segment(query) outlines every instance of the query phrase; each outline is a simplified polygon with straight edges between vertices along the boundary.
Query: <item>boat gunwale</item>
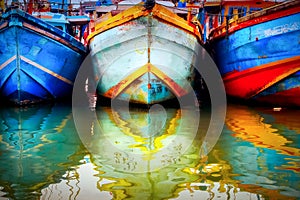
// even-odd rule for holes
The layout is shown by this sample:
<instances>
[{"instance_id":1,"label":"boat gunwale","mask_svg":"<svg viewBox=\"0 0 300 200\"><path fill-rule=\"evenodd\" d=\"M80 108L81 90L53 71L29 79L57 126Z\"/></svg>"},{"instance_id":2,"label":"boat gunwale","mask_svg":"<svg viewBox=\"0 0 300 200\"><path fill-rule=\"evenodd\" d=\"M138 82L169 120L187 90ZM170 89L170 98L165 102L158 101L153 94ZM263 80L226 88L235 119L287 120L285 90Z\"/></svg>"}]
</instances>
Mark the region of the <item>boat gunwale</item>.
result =
<instances>
[{"instance_id":1,"label":"boat gunwale","mask_svg":"<svg viewBox=\"0 0 300 200\"><path fill-rule=\"evenodd\" d=\"M154 8L150 10L145 10L147 9L143 8L143 3L140 3L136 5L113 16L102 22L97 25L96 26L96 30L87 37L88 45L94 37L99 34L115 27L144 16L150 15L161 21L165 22L183 30L190 34L195 36L200 45L201 43L202 45L202 36L200 33L199 29L197 29L198 24L195 24L191 22L189 22L185 20L181 17L171 11L170 11L164 6L159 4L155 4ZM169 14L171 13L176 19L172 18L171 17L169 21L168 15L164 14L165 13ZM179 25L178 22L182 22ZM97 26L101 27L97 29ZM135 11L133 12L130 11Z\"/></svg>"},{"instance_id":2,"label":"boat gunwale","mask_svg":"<svg viewBox=\"0 0 300 200\"><path fill-rule=\"evenodd\" d=\"M285 2L266 8L256 12L237 19L232 21L228 24L228 28L226 28L226 24L223 24L217 27L212 29L209 34L209 40L211 41L220 39L225 37L245 28L255 25L283 17L286 17L295 14L299 13L300 9L300 1L295 0L291 0L286 2ZM267 18L261 18L269 15L274 15L274 16L271 20ZM291 10L291 12L286 12L286 8ZM228 32L224 31L224 29L228 29ZM295 5L295 7L291 6Z\"/></svg>"},{"instance_id":3,"label":"boat gunwale","mask_svg":"<svg viewBox=\"0 0 300 200\"><path fill-rule=\"evenodd\" d=\"M18 16L16 17L21 18L23 19L19 22L22 23L22 27L29 30L47 37L65 46L70 48L75 51L81 54L86 54L86 48L82 43L78 41L72 36L66 32L65 32L43 20L30 15L19 9L12 9L4 14L2 17L7 22L1 25L0 28L0 32L6 28L8 28L11 26L19 26L17 25L11 25L9 24L10 18L10 16Z\"/></svg>"}]
</instances>

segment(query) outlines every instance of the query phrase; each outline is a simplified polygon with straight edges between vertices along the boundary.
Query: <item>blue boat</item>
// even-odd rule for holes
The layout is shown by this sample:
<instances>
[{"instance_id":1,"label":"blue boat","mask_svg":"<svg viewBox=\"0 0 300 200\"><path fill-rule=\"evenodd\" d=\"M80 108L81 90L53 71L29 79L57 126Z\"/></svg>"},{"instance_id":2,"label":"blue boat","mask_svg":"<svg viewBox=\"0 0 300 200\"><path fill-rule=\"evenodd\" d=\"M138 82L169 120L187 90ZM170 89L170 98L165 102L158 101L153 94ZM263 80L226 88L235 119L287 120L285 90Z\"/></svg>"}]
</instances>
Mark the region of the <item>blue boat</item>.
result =
<instances>
[{"instance_id":1,"label":"blue boat","mask_svg":"<svg viewBox=\"0 0 300 200\"><path fill-rule=\"evenodd\" d=\"M223 78L224 83L228 96L241 99L250 100L281 106L300 106L300 47L299 43L300 25L300 1L290 0L279 3L275 1L265 1L261 0L253 1L239 1L228 0L215 3L207 2L204 7L201 18L205 34L208 41L208 48L211 52Z\"/></svg>"},{"instance_id":2,"label":"blue boat","mask_svg":"<svg viewBox=\"0 0 300 200\"><path fill-rule=\"evenodd\" d=\"M40 12L36 17L17 8L11 8L3 14L0 24L0 92L3 97L9 101L20 105L48 100L59 99L71 96L74 81L78 70L86 54L86 47L72 36L70 30L72 30L70 24L65 15L57 13L45 12Z\"/></svg>"}]
</instances>

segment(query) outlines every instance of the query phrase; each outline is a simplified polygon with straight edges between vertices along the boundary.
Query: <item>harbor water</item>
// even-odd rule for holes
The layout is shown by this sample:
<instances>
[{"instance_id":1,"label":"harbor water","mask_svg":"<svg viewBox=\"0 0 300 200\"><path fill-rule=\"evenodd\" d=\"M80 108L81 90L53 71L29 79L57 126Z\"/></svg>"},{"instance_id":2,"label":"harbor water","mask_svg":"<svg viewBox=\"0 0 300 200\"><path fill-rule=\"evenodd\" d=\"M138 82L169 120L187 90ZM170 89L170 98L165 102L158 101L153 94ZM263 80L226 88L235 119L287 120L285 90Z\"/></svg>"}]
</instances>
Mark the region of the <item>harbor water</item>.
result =
<instances>
[{"instance_id":1,"label":"harbor water","mask_svg":"<svg viewBox=\"0 0 300 200\"><path fill-rule=\"evenodd\" d=\"M0 111L0 199L130 199L234 199L238 200L269 199L300 199L300 110L286 108L275 110L269 107L250 107L246 105L228 104L224 126L214 145L211 149L207 148L204 140L210 121L210 111L204 107L200 111L200 123L195 125L193 115L181 108L173 107L160 107L151 113L148 108L125 108L115 109L109 106L101 105L91 111L91 120L85 119L84 128L78 126L71 104L48 104L24 107L2 107ZM195 134L191 134L196 126Z\"/></svg>"}]
</instances>

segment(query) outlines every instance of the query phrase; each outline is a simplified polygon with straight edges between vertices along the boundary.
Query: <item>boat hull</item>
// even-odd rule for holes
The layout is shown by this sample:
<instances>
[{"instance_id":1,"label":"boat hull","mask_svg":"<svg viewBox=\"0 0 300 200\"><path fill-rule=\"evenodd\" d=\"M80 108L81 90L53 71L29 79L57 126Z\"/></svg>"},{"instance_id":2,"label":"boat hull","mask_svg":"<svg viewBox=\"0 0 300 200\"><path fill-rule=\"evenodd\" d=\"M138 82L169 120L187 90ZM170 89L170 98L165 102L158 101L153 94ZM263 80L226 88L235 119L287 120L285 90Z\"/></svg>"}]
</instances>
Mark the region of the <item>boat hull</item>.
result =
<instances>
[{"instance_id":1,"label":"boat hull","mask_svg":"<svg viewBox=\"0 0 300 200\"><path fill-rule=\"evenodd\" d=\"M257 24L258 19L254 18L240 24L241 28L235 27L236 31L229 32L228 36L223 36L212 40L212 47L214 51L214 59L223 77L227 95L233 97L249 100L256 100L264 103L268 103L285 106L300 106L300 101L295 100L300 98L300 93L291 91L299 91L300 87L299 77L300 65L300 46L298 41L300 32L300 7L299 4L289 10L279 11L277 15L265 15L260 17L263 22ZM282 17L280 12L285 13Z\"/></svg>"},{"instance_id":2,"label":"boat hull","mask_svg":"<svg viewBox=\"0 0 300 200\"><path fill-rule=\"evenodd\" d=\"M98 94L112 99L116 98L120 100L143 104L152 104L162 102L176 97L179 98L187 94L192 91L191 85L194 79L195 72L194 67L197 62L197 53L199 52L200 44L196 34L192 34L181 28L169 23L163 21L155 15L148 14L127 21L111 28L94 36L91 40L89 44L93 61L93 66L96 77L97 87Z\"/></svg>"},{"instance_id":3,"label":"boat hull","mask_svg":"<svg viewBox=\"0 0 300 200\"><path fill-rule=\"evenodd\" d=\"M10 18L3 22L0 27L1 54L0 59L0 87L1 95L6 99L17 104L27 104L52 99L64 98L70 96L72 91L74 81L78 70L85 54L84 46L79 44L73 45L74 41L70 39L71 35L61 32L61 36L55 32L55 27L49 25L40 20L20 11L12 11Z\"/></svg>"}]
</instances>

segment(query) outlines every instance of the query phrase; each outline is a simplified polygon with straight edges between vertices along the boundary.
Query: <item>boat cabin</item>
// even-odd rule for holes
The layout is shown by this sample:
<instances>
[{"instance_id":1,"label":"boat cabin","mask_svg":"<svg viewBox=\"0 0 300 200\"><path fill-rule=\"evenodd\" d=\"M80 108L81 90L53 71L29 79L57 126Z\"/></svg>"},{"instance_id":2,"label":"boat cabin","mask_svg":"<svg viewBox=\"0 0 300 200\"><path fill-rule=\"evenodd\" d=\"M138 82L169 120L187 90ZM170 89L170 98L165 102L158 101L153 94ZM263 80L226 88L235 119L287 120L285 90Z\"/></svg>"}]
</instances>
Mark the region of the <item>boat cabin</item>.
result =
<instances>
[{"instance_id":1,"label":"boat cabin","mask_svg":"<svg viewBox=\"0 0 300 200\"><path fill-rule=\"evenodd\" d=\"M221 26L227 26L246 16L247 16L261 10L278 4L278 1L264 0L205 0L202 7L200 9L198 17L199 22L203 25L204 38L208 38L209 33L213 30Z\"/></svg>"},{"instance_id":2,"label":"boat cabin","mask_svg":"<svg viewBox=\"0 0 300 200\"><path fill-rule=\"evenodd\" d=\"M83 34L81 30L83 26L88 25L88 24L90 20L88 16L66 16L62 14L58 13L46 12L33 12L32 15L36 17L41 19L51 25L74 37L78 37L78 40L81 40Z\"/></svg>"},{"instance_id":3,"label":"boat cabin","mask_svg":"<svg viewBox=\"0 0 300 200\"><path fill-rule=\"evenodd\" d=\"M42 12L38 12L36 13L32 13L32 15L43 20L44 21L60 29L65 32L68 32L68 28L69 22L66 18L66 16L58 13L45 12L41 13Z\"/></svg>"}]
</instances>

